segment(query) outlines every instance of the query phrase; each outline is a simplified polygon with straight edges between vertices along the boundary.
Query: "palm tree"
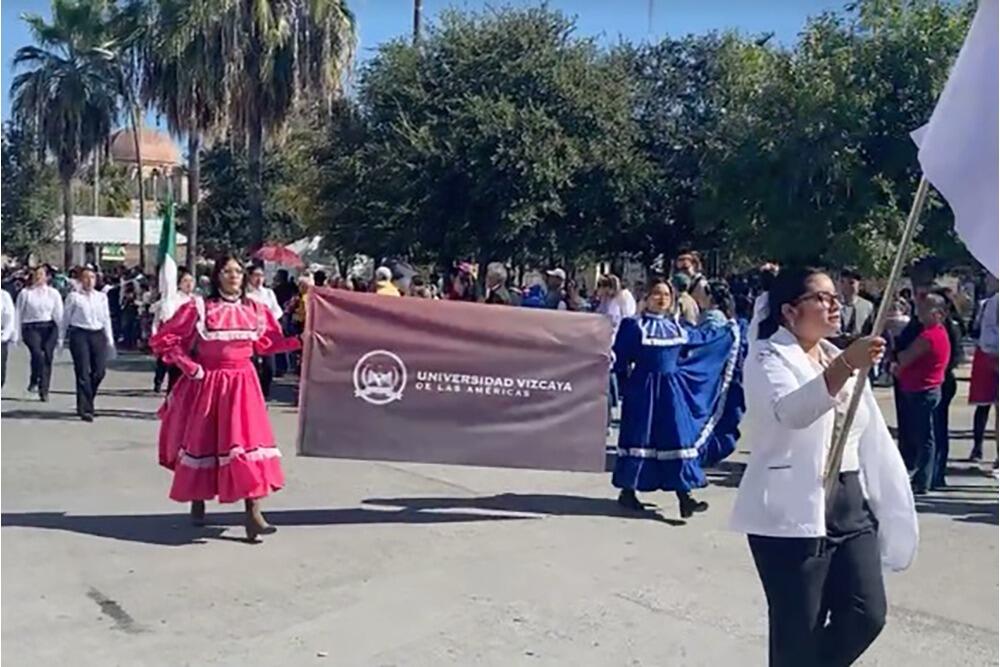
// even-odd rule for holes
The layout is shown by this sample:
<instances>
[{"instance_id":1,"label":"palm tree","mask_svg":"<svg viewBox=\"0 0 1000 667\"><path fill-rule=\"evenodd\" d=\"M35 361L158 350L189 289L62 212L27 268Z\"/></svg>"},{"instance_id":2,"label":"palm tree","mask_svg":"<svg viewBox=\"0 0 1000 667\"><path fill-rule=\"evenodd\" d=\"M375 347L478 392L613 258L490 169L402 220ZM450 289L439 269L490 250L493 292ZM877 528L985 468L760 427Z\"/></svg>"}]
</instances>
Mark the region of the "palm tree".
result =
<instances>
[{"instance_id":1,"label":"palm tree","mask_svg":"<svg viewBox=\"0 0 1000 667\"><path fill-rule=\"evenodd\" d=\"M108 12L107 25L113 40L109 42L105 55L113 65L119 95L128 113L128 118L133 130L133 141L136 157L139 206L139 268L144 271L146 264L145 188L143 174L142 127L141 115L143 111L138 92L141 81L144 60L147 52L146 46L150 34L149 17L153 6L143 0L126 0L121 8L113 1L107 8Z\"/></svg>"},{"instance_id":2,"label":"palm tree","mask_svg":"<svg viewBox=\"0 0 1000 667\"><path fill-rule=\"evenodd\" d=\"M38 15L23 15L37 44L20 48L14 56L13 67L28 69L15 77L11 85L12 111L15 120L36 132L55 159L61 183L64 232L64 267L72 263L73 228L72 223L73 199L71 181L88 156L107 138L118 112L118 91L114 66L107 56L110 42L104 19L105 4L101 2L72 2L68 0L53 0L51 24Z\"/></svg>"},{"instance_id":3,"label":"palm tree","mask_svg":"<svg viewBox=\"0 0 1000 667\"><path fill-rule=\"evenodd\" d=\"M353 58L356 39L354 18L343 0L216 0L211 4L217 8L217 15L206 22L211 26L207 34L221 34L226 73L222 81L229 129L246 143L251 184L248 205L255 246L264 242L262 159L265 131L278 131L292 111L298 98L307 93L311 99L323 99L329 106L340 92L342 79Z\"/></svg>"},{"instance_id":4,"label":"palm tree","mask_svg":"<svg viewBox=\"0 0 1000 667\"><path fill-rule=\"evenodd\" d=\"M225 99L220 84L224 77L227 54L223 52L221 26L217 1L161 0L150 41L143 82L143 97L165 116L170 131L176 135L186 135L188 139L188 189L187 264L190 271L194 272L197 255L198 213L200 194L200 154L203 138L220 127Z\"/></svg>"}]
</instances>

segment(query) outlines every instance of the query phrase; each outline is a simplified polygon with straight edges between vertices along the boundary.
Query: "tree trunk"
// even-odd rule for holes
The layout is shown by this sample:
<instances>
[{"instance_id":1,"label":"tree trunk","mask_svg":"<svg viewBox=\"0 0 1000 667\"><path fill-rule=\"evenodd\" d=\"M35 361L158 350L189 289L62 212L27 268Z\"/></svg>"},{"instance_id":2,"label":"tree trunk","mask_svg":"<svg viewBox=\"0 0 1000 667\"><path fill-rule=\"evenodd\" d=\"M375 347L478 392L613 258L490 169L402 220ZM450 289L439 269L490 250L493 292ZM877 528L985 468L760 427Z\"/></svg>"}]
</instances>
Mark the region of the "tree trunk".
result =
<instances>
[{"instance_id":1,"label":"tree trunk","mask_svg":"<svg viewBox=\"0 0 1000 667\"><path fill-rule=\"evenodd\" d=\"M94 170L93 191L93 216L100 216L100 147L94 153L94 161L93 166Z\"/></svg>"},{"instance_id":2,"label":"tree trunk","mask_svg":"<svg viewBox=\"0 0 1000 667\"><path fill-rule=\"evenodd\" d=\"M63 269L68 273L72 266L73 260L73 204L72 179L63 177L62 180L62 189L64 228L64 254Z\"/></svg>"},{"instance_id":3,"label":"tree trunk","mask_svg":"<svg viewBox=\"0 0 1000 667\"><path fill-rule=\"evenodd\" d=\"M140 116L138 105L130 104L134 144L136 156L138 175L138 193L140 205L138 213L139 217L139 268L144 274L146 267L145 204L145 195L141 138Z\"/></svg>"},{"instance_id":4,"label":"tree trunk","mask_svg":"<svg viewBox=\"0 0 1000 667\"><path fill-rule=\"evenodd\" d=\"M263 147L263 124L258 110L250 110L250 123L248 141L248 160L249 180L248 205L251 228L251 241L253 249L260 248L264 242L263 191L262 157Z\"/></svg>"},{"instance_id":5,"label":"tree trunk","mask_svg":"<svg viewBox=\"0 0 1000 667\"><path fill-rule=\"evenodd\" d=\"M198 213L200 194L200 133L196 130L189 132L189 141L188 208L189 212L187 234L187 250L186 261L187 269L194 275L198 253Z\"/></svg>"},{"instance_id":6,"label":"tree trunk","mask_svg":"<svg viewBox=\"0 0 1000 667\"><path fill-rule=\"evenodd\" d=\"M485 298L486 292L486 281L487 267L490 262L490 254L489 250L481 249L477 257L478 270L477 277L477 296L481 299Z\"/></svg>"}]
</instances>

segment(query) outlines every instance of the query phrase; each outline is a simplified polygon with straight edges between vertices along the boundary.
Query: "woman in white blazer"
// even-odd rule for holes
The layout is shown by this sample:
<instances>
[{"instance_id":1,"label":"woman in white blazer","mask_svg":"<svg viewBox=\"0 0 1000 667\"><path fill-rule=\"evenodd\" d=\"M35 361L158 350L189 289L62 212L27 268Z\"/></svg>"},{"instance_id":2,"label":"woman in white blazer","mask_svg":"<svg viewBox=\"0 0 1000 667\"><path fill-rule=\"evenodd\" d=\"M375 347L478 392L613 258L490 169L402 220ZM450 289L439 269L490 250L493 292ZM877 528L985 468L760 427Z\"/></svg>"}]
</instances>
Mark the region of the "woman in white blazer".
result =
<instances>
[{"instance_id":1,"label":"woman in white blazer","mask_svg":"<svg viewBox=\"0 0 1000 667\"><path fill-rule=\"evenodd\" d=\"M914 558L918 539L917 520L907 472L869 387L866 391L849 434L835 491L827 498L823 486L823 475L836 424L841 424L855 381L883 354L884 342L880 337L862 337L842 352L824 339L839 330L839 304L834 283L826 273L813 269L790 269L780 273L768 293L766 312L755 332L744 371L747 411L744 419L751 452L731 518L732 528L748 534L751 551L768 601L770 666L850 665L869 647L884 626L886 603L881 567L904 570Z\"/></svg>"}]
</instances>

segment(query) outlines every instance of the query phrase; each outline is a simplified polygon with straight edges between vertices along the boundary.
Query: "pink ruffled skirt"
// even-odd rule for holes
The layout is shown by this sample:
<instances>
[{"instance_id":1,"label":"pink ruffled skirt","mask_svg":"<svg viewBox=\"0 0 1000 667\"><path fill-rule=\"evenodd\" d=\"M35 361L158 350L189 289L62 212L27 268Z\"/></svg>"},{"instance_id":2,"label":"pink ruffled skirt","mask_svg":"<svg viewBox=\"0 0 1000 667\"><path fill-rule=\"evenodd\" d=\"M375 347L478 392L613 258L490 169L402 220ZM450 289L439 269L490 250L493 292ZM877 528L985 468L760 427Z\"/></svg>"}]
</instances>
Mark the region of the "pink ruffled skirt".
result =
<instances>
[{"instance_id":1,"label":"pink ruffled skirt","mask_svg":"<svg viewBox=\"0 0 1000 667\"><path fill-rule=\"evenodd\" d=\"M249 359L217 361L204 360L205 377L199 380L183 377L177 382L160 410L159 463L174 472L169 498L181 502L217 499L224 503L263 497L283 486L284 477L266 406L254 367Z\"/></svg>"}]
</instances>

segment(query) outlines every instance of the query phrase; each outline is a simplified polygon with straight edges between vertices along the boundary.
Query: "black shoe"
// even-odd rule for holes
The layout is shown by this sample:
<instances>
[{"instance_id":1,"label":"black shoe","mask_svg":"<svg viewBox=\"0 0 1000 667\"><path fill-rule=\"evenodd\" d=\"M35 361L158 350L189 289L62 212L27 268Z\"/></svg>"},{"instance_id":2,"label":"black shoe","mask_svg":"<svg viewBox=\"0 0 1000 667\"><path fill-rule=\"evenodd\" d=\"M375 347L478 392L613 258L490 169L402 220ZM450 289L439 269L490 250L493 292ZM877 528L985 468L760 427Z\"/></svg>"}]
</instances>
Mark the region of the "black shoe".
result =
<instances>
[{"instance_id":1,"label":"black shoe","mask_svg":"<svg viewBox=\"0 0 1000 667\"><path fill-rule=\"evenodd\" d=\"M39 396L41 402L48 402L49 398L48 392L41 392L40 391Z\"/></svg>"},{"instance_id":2,"label":"black shoe","mask_svg":"<svg viewBox=\"0 0 1000 667\"><path fill-rule=\"evenodd\" d=\"M970 462L979 462L983 459L982 448L975 448L971 451L967 461Z\"/></svg>"},{"instance_id":3,"label":"black shoe","mask_svg":"<svg viewBox=\"0 0 1000 667\"><path fill-rule=\"evenodd\" d=\"M162 384L155 384L154 383L153 388L154 393L160 393L162 389Z\"/></svg>"},{"instance_id":4,"label":"black shoe","mask_svg":"<svg viewBox=\"0 0 1000 667\"><path fill-rule=\"evenodd\" d=\"M694 513L699 513L704 512L709 508L709 504L705 501L697 501L691 495L679 498L679 507L681 517L686 519L692 517Z\"/></svg>"},{"instance_id":5,"label":"black shoe","mask_svg":"<svg viewBox=\"0 0 1000 667\"><path fill-rule=\"evenodd\" d=\"M30 382L27 388L27 392L29 393L33 393L37 391L38 386L36 382Z\"/></svg>"},{"instance_id":6,"label":"black shoe","mask_svg":"<svg viewBox=\"0 0 1000 667\"><path fill-rule=\"evenodd\" d=\"M87 413L85 413L81 415L81 417L82 421L87 422L93 422L94 418L93 414Z\"/></svg>"},{"instance_id":7,"label":"black shoe","mask_svg":"<svg viewBox=\"0 0 1000 667\"><path fill-rule=\"evenodd\" d=\"M925 496L929 493L929 489L923 488L913 487L912 492L914 496Z\"/></svg>"},{"instance_id":8,"label":"black shoe","mask_svg":"<svg viewBox=\"0 0 1000 667\"><path fill-rule=\"evenodd\" d=\"M628 489L622 489L617 500L618 504L625 509L632 511L642 511L646 509L638 499L634 490Z\"/></svg>"}]
</instances>

